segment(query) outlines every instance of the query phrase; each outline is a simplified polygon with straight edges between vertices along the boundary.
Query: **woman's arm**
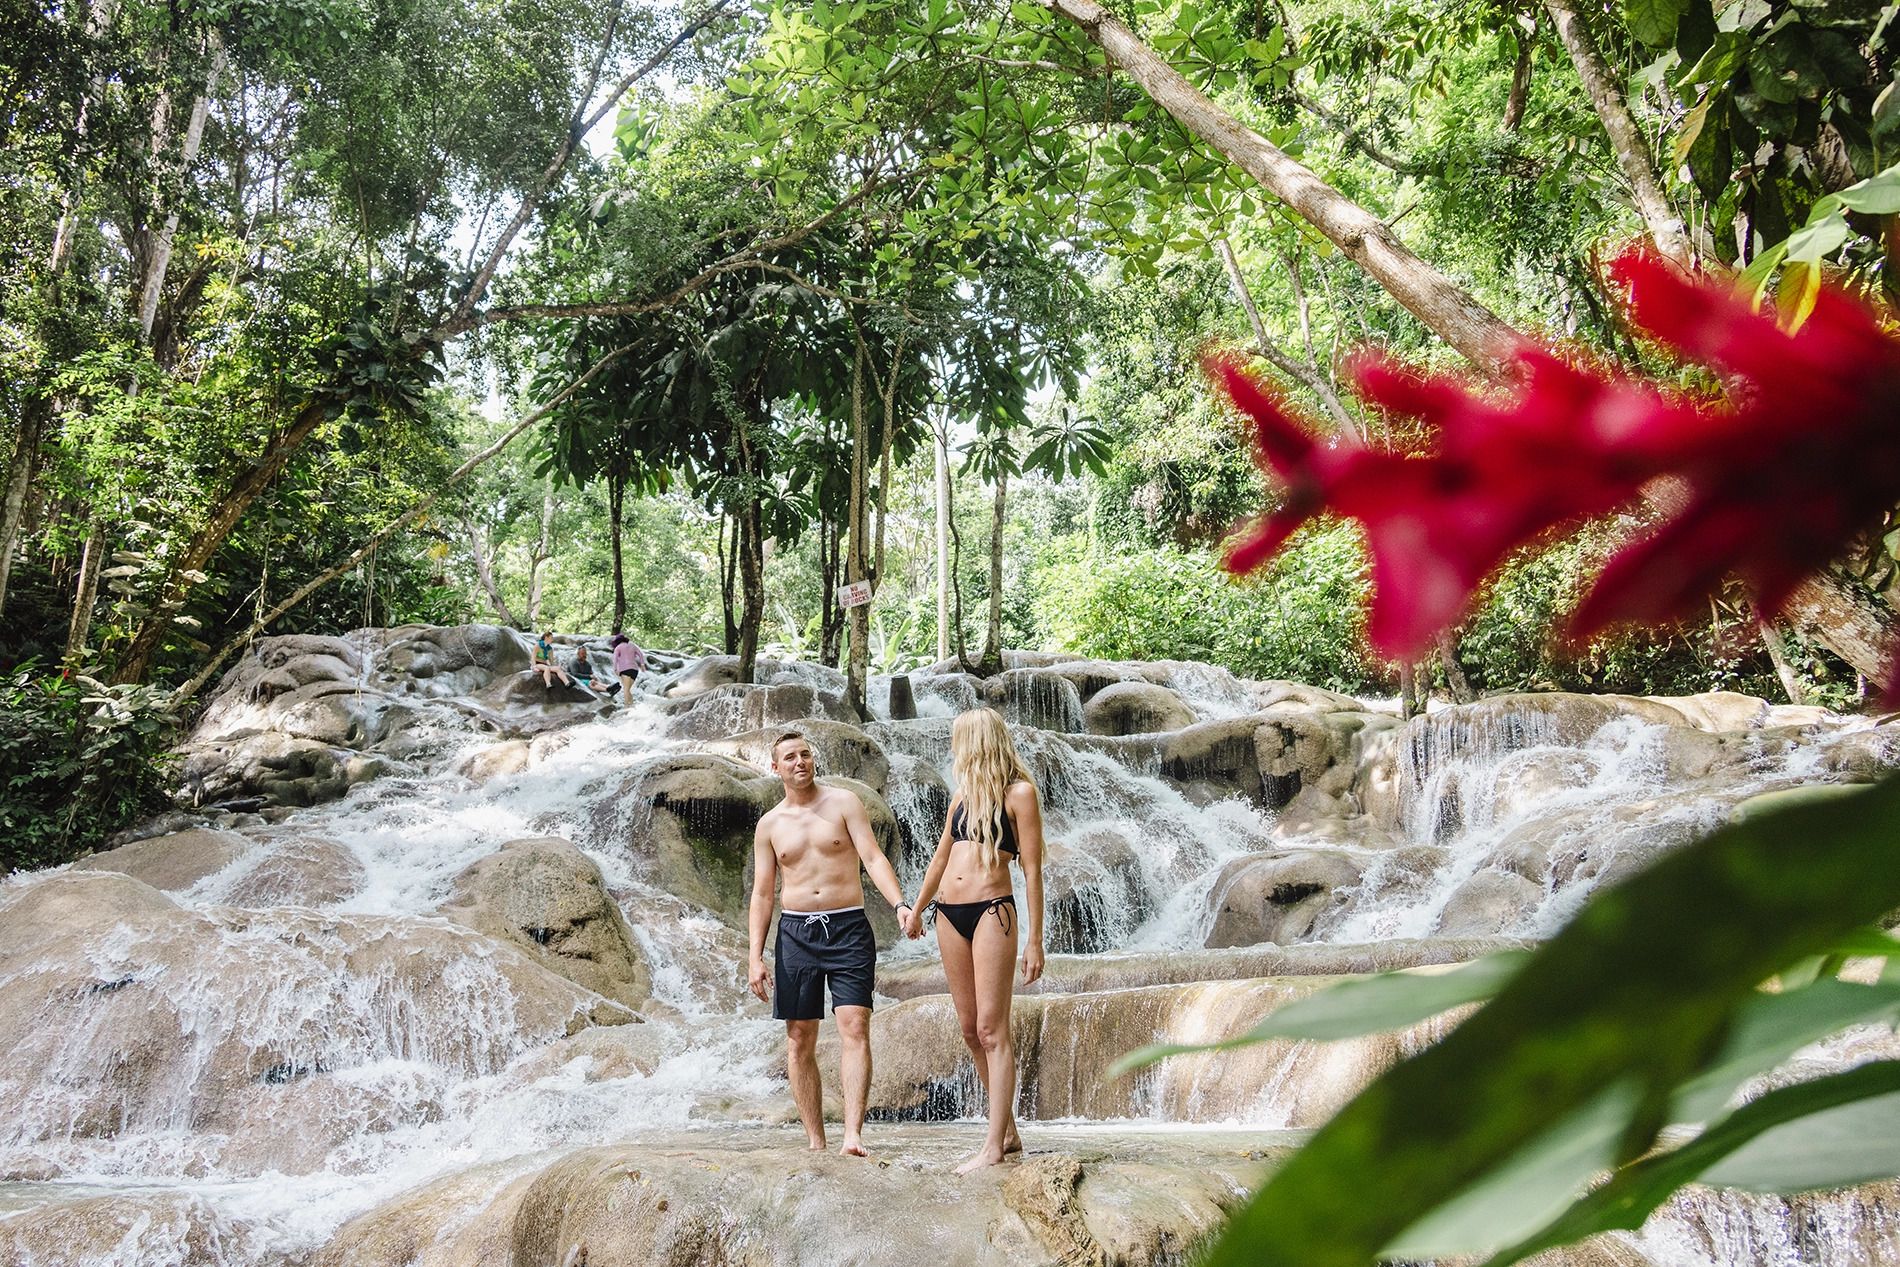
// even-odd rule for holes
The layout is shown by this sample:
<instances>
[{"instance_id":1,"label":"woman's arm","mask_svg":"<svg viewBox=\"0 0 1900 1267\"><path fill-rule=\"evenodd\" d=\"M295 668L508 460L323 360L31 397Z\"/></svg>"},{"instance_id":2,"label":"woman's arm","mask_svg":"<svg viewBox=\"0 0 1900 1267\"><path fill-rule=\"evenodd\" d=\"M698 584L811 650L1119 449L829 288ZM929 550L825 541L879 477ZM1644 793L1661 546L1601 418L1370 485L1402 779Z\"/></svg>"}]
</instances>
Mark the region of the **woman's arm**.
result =
<instances>
[{"instance_id":1,"label":"woman's arm","mask_svg":"<svg viewBox=\"0 0 1900 1267\"><path fill-rule=\"evenodd\" d=\"M1025 922L1026 932L1022 966L1023 985L1034 983L1044 970L1043 927L1044 921L1043 880L1044 842L1038 793L1033 784L1021 780L1006 791L1004 804L1010 815L1019 848L1019 860L1024 872Z\"/></svg>"}]
</instances>

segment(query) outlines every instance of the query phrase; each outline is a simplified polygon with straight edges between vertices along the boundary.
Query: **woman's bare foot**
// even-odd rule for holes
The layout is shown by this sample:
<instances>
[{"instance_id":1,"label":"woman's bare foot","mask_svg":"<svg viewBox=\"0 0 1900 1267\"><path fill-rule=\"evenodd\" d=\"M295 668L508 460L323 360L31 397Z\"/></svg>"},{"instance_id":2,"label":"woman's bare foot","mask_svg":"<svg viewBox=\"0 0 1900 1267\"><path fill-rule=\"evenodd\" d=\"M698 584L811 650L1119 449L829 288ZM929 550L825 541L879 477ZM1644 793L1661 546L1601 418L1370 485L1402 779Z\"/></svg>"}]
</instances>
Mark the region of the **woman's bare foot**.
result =
<instances>
[{"instance_id":1,"label":"woman's bare foot","mask_svg":"<svg viewBox=\"0 0 1900 1267\"><path fill-rule=\"evenodd\" d=\"M1024 1146L1019 1134L1013 1128L1005 1140L1003 1151L1005 1156L1023 1152Z\"/></svg>"},{"instance_id":2,"label":"woman's bare foot","mask_svg":"<svg viewBox=\"0 0 1900 1267\"><path fill-rule=\"evenodd\" d=\"M868 1157L868 1153L862 1143L860 1138L847 1136L840 1151L843 1156Z\"/></svg>"},{"instance_id":3,"label":"woman's bare foot","mask_svg":"<svg viewBox=\"0 0 1900 1267\"><path fill-rule=\"evenodd\" d=\"M1004 1149L986 1144L985 1146L956 1168L955 1174L964 1175L986 1167L1001 1163L1005 1155Z\"/></svg>"}]
</instances>

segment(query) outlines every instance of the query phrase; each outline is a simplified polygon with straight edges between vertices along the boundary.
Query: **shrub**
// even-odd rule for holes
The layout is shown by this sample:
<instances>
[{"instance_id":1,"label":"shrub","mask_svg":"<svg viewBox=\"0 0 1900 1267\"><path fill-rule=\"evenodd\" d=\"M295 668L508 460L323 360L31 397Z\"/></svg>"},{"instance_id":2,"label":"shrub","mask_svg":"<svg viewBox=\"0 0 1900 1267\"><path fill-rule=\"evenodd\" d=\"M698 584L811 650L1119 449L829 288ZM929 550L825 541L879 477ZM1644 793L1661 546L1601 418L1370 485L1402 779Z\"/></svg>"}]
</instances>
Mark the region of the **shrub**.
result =
<instances>
[{"instance_id":1,"label":"shrub","mask_svg":"<svg viewBox=\"0 0 1900 1267\"><path fill-rule=\"evenodd\" d=\"M0 874L64 863L100 846L111 834L166 805L165 786L170 760L166 751L173 730L168 691L145 685L106 686L88 677L48 674L29 661L0 679Z\"/></svg>"}]
</instances>

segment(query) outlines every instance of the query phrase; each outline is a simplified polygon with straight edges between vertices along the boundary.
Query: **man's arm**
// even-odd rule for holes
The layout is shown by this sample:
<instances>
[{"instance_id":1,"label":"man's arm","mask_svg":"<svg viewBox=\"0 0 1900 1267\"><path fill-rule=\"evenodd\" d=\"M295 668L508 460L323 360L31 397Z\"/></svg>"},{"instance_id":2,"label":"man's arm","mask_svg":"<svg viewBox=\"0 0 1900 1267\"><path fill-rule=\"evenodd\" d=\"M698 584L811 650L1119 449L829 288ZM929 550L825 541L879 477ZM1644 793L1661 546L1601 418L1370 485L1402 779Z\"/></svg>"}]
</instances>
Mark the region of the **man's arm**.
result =
<instances>
[{"instance_id":1,"label":"man's arm","mask_svg":"<svg viewBox=\"0 0 1900 1267\"><path fill-rule=\"evenodd\" d=\"M901 888L893 867L879 846L862 802L856 795L846 790L844 794L844 816L848 834L867 873L878 890L894 908L906 905Z\"/></svg>"},{"instance_id":2,"label":"man's arm","mask_svg":"<svg viewBox=\"0 0 1900 1267\"><path fill-rule=\"evenodd\" d=\"M763 1001L768 998L763 952L765 939L774 904L777 872L776 856L770 842L769 814L761 819L755 830L753 847L754 857L753 887L749 906L748 931L749 935L748 984L753 993Z\"/></svg>"}]
</instances>

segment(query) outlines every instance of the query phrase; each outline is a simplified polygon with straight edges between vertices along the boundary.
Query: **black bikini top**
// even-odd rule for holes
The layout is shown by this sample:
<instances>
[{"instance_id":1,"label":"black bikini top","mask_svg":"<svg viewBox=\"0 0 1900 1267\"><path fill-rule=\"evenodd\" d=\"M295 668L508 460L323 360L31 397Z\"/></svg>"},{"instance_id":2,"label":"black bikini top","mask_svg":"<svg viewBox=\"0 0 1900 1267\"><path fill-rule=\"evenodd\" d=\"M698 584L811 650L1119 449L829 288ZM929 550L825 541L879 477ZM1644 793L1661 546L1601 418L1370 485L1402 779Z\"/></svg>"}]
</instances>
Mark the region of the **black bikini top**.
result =
<instances>
[{"instance_id":1,"label":"black bikini top","mask_svg":"<svg viewBox=\"0 0 1900 1267\"><path fill-rule=\"evenodd\" d=\"M1002 837L997 846L1000 852L1015 855L1019 855L1019 848L1008 811L1004 809L1001 818ZM965 831L968 825L963 804L959 801L950 823L952 840L962 840L975 839Z\"/></svg>"}]
</instances>

